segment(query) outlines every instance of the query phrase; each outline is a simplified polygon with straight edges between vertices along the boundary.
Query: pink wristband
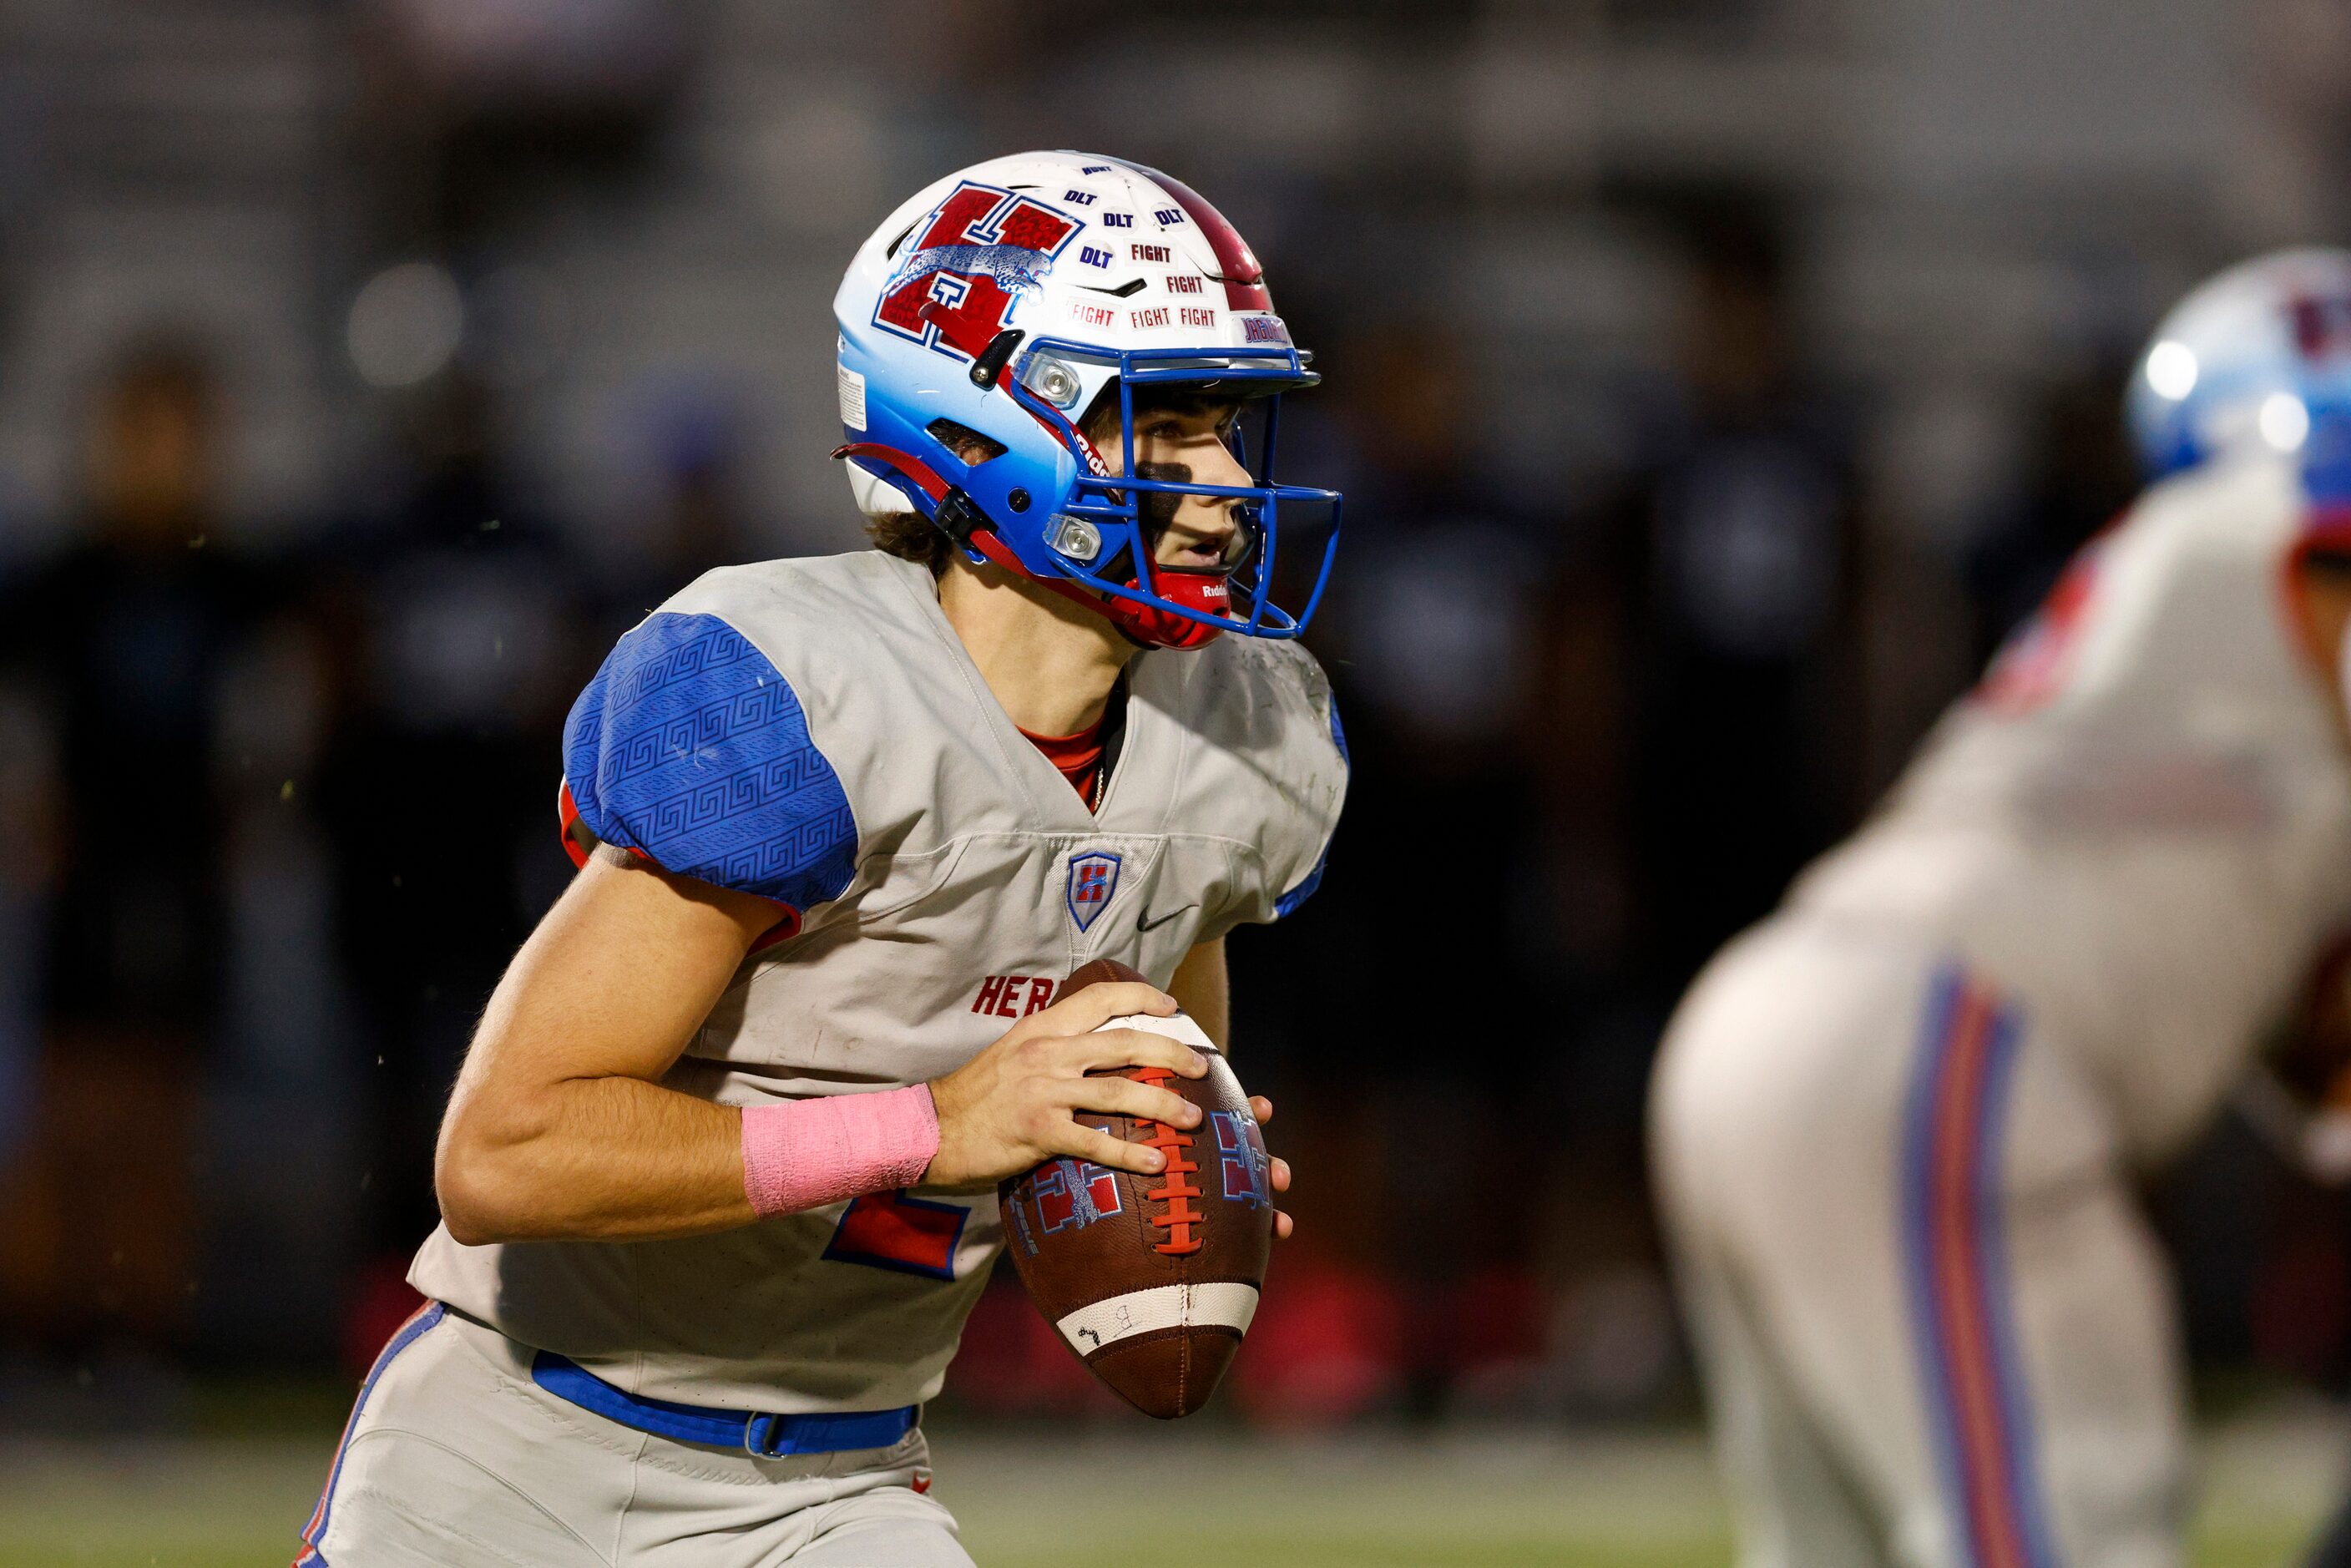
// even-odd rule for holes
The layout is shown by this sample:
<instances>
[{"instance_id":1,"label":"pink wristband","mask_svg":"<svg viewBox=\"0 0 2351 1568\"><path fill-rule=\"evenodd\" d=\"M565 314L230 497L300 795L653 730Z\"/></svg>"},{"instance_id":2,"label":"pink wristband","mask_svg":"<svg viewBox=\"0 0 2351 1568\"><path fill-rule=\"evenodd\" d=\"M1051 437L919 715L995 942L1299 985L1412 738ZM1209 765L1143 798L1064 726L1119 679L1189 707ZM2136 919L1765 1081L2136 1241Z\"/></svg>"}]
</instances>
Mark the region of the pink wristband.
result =
<instances>
[{"instance_id":1,"label":"pink wristband","mask_svg":"<svg viewBox=\"0 0 2351 1568\"><path fill-rule=\"evenodd\" d=\"M747 1107L741 1115L745 1190L753 1208L762 1217L800 1212L844 1198L914 1185L940 1146L937 1121L929 1086L919 1084L893 1091L850 1093Z\"/></svg>"}]
</instances>

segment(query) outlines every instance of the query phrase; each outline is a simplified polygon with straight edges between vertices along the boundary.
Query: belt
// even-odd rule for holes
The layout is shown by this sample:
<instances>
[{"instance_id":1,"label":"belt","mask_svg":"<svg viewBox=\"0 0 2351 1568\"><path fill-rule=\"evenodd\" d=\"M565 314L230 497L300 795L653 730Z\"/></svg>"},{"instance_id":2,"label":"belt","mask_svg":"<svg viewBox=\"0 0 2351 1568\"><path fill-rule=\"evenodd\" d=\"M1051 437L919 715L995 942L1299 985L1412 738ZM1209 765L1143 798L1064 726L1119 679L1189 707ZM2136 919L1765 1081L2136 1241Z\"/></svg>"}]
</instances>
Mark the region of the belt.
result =
<instances>
[{"instance_id":1,"label":"belt","mask_svg":"<svg viewBox=\"0 0 2351 1568\"><path fill-rule=\"evenodd\" d=\"M532 1381L558 1397L632 1428L677 1440L723 1448L741 1448L756 1457L769 1458L892 1447L915 1426L916 1407L910 1406L884 1411L803 1414L768 1413L702 1406L653 1399L629 1393L596 1376L563 1356L541 1351L532 1364Z\"/></svg>"}]
</instances>

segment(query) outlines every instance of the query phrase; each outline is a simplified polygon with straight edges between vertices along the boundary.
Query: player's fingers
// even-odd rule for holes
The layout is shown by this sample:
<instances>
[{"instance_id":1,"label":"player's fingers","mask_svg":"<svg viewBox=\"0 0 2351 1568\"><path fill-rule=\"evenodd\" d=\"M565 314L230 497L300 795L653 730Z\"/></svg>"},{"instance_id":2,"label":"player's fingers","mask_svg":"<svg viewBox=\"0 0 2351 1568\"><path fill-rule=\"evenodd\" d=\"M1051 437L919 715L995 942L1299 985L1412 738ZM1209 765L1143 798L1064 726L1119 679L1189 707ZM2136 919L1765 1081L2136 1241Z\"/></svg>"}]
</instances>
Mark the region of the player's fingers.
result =
<instances>
[{"instance_id":1,"label":"player's fingers","mask_svg":"<svg viewBox=\"0 0 2351 1568\"><path fill-rule=\"evenodd\" d=\"M1107 1075L1077 1079L1069 1085L1070 1105L1075 1110L1168 1123L1186 1129L1196 1125L1202 1117L1199 1108L1168 1090L1138 1082L1123 1077Z\"/></svg>"},{"instance_id":2,"label":"player's fingers","mask_svg":"<svg viewBox=\"0 0 2351 1568\"><path fill-rule=\"evenodd\" d=\"M1270 1099L1261 1095L1249 1096L1249 1103L1255 1120L1260 1124L1270 1123L1273 1114L1273 1105Z\"/></svg>"},{"instance_id":3,"label":"player's fingers","mask_svg":"<svg viewBox=\"0 0 2351 1568\"><path fill-rule=\"evenodd\" d=\"M1283 1193L1290 1190L1291 1184L1291 1172L1290 1165L1285 1159L1276 1156L1271 1159L1270 1165L1270 1180L1272 1190L1278 1193Z\"/></svg>"},{"instance_id":4,"label":"player's fingers","mask_svg":"<svg viewBox=\"0 0 2351 1568\"><path fill-rule=\"evenodd\" d=\"M1165 1158L1158 1149L1129 1142L1072 1120L1057 1124L1049 1141L1051 1153L1076 1157L1104 1167L1152 1176L1162 1173Z\"/></svg>"},{"instance_id":5,"label":"player's fingers","mask_svg":"<svg viewBox=\"0 0 2351 1568\"><path fill-rule=\"evenodd\" d=\"M1201 1053L1185 1042L1139 1030L1096 1030L1069 1040L1067 1060L1077 1072L1107 1068L1155 1067L1189 1078L1201 1078L1207 1071L1207 1060Z\"/></svg>"},{"instance_id":6,"label":"player's fingers","mask_svg":"<svg viewBox=\"0 0 2351 1568\"><path fill-rule=\"evenodd\" d=\"M1293 1234L1294 1225L1291 1218L1287 1212L1277 1210L1275 1214L1274 1233L1277 1239L1287 1239Z\"/></svg>"},{"instance_id":7,"label":"player's fingers","mask_svg":"<svg viewBox=\"0 0 2351 1568\"><path fill-rule=\"evenodd\" d=\"M1167 1016L1181 1009L1173 998L1152 986L1136 982L1104 982L1086 987L1032 1016L1044 1034L1081 1034L1096 1029L1112 1019L1136 1014Z\"/></svg>"}]
</instances>

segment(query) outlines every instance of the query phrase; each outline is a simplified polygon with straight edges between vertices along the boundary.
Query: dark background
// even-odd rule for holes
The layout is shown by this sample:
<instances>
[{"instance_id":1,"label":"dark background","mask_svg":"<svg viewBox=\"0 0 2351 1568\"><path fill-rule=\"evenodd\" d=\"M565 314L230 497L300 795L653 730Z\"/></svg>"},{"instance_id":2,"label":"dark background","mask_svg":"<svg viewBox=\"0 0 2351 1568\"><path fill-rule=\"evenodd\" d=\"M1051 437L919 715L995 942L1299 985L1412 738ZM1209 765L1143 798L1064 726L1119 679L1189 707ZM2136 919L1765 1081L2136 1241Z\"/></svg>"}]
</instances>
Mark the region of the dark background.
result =
<instances>
[{"instance_id":1,"label":"dark background","mask_svg":"<svg viewBox=\"0 0 2351 1568\"><path fill-rule=\"evenodd\" d=\"M20 0L0 12L0 1426L170 1425L206 1377L361 1366L408 1302L399 1274L431 1220L430 1139L470 1023L511 949L569 874L555 834L556 740L568 703L619 632L708 565L860 543L835 444L829 303L851 250L903 196L958 165L1032 145L1094 148L1168 168L1238 223L1328 385L1293 405L1288 476L1346 491L1349 537L1313 644L1333 672L1355 757L1354 788L1322 893L1294 922L1233 940L1238 1064L1280 1103L1300 1222L1233 1396L1247 1419L1483 1414L1588 1420L1687 1408L1687 1386L1641 1181L1640 1097L1656 1031L1693 968L1857 817L2074 547L2133 494L2117 407L2129 360L2162 307L2209 269L2268 245L2342 238L2351 169L2351 15L2325 0L1301 0L1106 7L1050 0ZM2203 1365L2333 1380L2351 1319L2339 1211L2225 1128L2164 1191ZM1092 1396L1008 1288L983 1305L949 1397L977 1412L1068 1411Z\"/></svg>"}]
</instances>

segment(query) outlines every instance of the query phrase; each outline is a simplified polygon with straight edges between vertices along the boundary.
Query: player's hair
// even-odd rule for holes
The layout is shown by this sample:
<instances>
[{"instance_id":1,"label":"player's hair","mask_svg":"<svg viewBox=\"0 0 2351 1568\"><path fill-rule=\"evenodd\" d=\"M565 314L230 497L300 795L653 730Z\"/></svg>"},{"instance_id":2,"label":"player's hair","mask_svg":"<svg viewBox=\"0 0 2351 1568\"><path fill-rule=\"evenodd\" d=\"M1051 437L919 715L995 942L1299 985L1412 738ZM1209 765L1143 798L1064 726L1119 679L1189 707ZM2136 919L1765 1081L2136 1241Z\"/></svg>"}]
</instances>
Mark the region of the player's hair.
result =
<instances>
[{"instance_id":1,"label":"player's hair","mask_svg":"<svg viewBox=\"0 0 2351 1568\"><path fill-rule=\"evenodd\" d=\"M874 548L889 555L925 567L935 578L945 570L953 549L946 534L927 517L913 511L893 511L869 517L864 528Z\"/></svg>"},{"instance_id":2,"label":"player's hair","mask_svg":"<svg viewBox=\"0 0 2351 1568\"><path fill-rule=\"evenodd\" d=\"M893 557L924 566L935 577L944 571L954 549L946 535L925 517L910 510L895 510L869 515L865 529L874 547ZM973 467L1001 455L1007 448L999 442L955 421L943 418L933 421L927 432Z\"/></svg>"}]
</instances>

